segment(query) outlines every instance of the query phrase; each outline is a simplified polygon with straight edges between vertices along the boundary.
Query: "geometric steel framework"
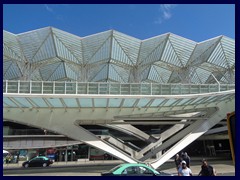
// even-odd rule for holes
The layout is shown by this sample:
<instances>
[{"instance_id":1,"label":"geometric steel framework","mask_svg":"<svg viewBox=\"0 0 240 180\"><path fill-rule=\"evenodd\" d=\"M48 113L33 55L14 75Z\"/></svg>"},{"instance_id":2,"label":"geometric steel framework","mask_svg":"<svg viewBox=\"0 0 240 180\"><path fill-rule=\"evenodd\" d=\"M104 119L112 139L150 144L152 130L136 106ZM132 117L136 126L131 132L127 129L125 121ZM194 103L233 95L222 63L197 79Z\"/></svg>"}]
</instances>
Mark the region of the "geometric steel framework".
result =
<instances>
[{"instance_id":1,"label":"geometric steel framework","mask_svg":"<svg viewBox=\"0 0 240 180\"><path fill-rule=\"evenodd\" d=\"M157 83L180 83L203 84L217 84L215 83L233 84L235 80L235 40L224 36L220 36L198 43L171 33L168 33L144 40L138 39L113 30L111 30L84 37L80 37L52 27L43 28L15 35L7 31L3 31L3 55L4 61L3 80L29 80L52 81L69 81L92 82L110 82L133 83L148 82Z\"/></svg>"}]
</instances>

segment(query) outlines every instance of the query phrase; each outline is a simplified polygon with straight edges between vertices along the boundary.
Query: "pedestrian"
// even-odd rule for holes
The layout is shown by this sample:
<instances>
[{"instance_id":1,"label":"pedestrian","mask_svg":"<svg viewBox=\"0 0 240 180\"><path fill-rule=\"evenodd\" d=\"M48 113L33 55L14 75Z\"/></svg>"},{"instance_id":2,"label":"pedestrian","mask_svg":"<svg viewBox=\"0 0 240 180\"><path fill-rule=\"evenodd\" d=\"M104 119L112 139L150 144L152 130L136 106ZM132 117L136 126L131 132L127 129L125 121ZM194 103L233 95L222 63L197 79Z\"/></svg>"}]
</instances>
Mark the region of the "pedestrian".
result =
<instances>
[{"instance_id":1,"label":"pedestrian","mask_svg":"<svg viewBox=\"0 0 240 180\"><path fill-rule=\"evenodd\" d=\"M44 129L44 134L47 135L47 131L48 130Z\"/></svg>"},{"instance_id":2,"label":"pedestrian","mask_svg":"<svg viewBox=\"0 0 240 180\"><path fill-rule=\"evenodd\" d=\"M8 154L6 157L6 164L10 163L11 161L11 155Z\"/></svg>"},{"instance_id":3,"label":"pedestrian","mask_svg":"<svg viewBox=\"0 0 240 180\"><path fill-rule=\"evenodd\" d=\"M199 176L216 176L216 170L210 165L208 163L206 159L203 159L202 162L201 170L198 175Z\"/></svg>"},{"instance_id":4,"label":"pedestrian","mask_svg":"<svg viewBox=\"0 0 240 180\"><path fill-rule=\"evenodd\" d=\"M176 154L174 161L175 159L175 163L177 171L178 171L179 168L181 164L182 158L178 155L180 154Z\"/></svg>"},{"instance_id":5,"label":"pedestrian","mask_svg":"<svg viewBox=\"0 0 240 180\"><path fill-rule=\"evenodd\" d=\"M178 176L192 176L192 172L190 168L188 168L185 161L182 161L181 164L181 166L178 171Z\"/></svg>"},{"instance_id":6,"label":"pedestrian","mask_svg":"<svg viewBox=\"0 0 240 180\"><path fill-rule=\"evenodd\" d=\"M189 169L190 167L190 158L187 153L188 152L185 152L183 158L184 161L186 161L186 164Z\"/></svg>"}]
</instances>

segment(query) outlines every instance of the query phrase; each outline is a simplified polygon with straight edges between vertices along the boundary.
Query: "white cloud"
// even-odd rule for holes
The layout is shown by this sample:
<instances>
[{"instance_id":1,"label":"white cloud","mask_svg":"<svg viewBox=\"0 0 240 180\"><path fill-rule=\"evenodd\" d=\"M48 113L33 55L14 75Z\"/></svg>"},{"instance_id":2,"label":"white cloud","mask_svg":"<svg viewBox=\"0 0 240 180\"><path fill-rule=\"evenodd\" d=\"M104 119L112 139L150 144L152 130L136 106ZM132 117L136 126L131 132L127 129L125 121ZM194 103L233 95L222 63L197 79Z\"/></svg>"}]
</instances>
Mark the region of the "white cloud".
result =
<instances>
[{"instance_id":1,"label":"white cloud","mask_svg":"<svg viewBox=\"0 0 240 180\"><path fill-rule=\"evenodd\" d=\"M56 11L56 9L55 10L48 5L46 4L44 4L45 7L48 12L52 14L53 18L55 18L57 20L61 21L65 21L65 19L62 15L58 15L60 14ZM69 6L68 5L64 6L66 5L62 6L63 7L65 8ZM56 7L56 5L54 6Z\"/></svg>"},{"instance_id":2,"label":"white cloud","mask_svg":"<svg viewBox=\"0 0 240 180\"><path fill-rule=\"evenodd\" d=\"M46 10L52 13L53 13L53 9L51 8L46 4L44 5L46 9Z\"/></svg>"},{"instance_id":3,"label":"white cloud","mask_svg":"<svg viewBox=\"0 0 240 180\"><path fill-rule=\"evenodd\" d=\"M158 19L153 22L156 24L161 24L163 21L168 20L172 17L172 9L176 7L176 5L174 4L163 4L161 5L160 6L160 17L156 18Z\"/></svg>"}]
</instances>

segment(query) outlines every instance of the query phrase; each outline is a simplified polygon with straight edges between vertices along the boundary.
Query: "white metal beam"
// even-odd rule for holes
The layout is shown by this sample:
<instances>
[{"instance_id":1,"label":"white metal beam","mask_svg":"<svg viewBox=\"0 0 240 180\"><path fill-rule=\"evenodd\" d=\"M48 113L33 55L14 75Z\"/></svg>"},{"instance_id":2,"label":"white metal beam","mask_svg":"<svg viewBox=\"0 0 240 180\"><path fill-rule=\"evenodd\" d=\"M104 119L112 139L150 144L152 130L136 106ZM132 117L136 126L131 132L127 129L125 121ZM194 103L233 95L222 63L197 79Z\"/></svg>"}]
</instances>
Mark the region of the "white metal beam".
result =
<instances>
[{"instance_id":1,"label":"white metal beam","mask_svg":"<svg viewBox=\"0 0 240 180\"><path fill-rule=\"evenodd\" d=\"M225 103L227 102L222 102L222 103L218 105L218 111L212 115L209 119L205 120L206 121L202 120L195 122L192 127L184 129L184 133L180 136L180 138L176 144L172 147L157 160L150 163L152 167L156 169L173 156L187 146L206 132L212 127L225 118L228 112L232 112L235 111L235 101L232 101L232 102Z\"/></svg>"},{"instance_id":2,"label":"white metal beam","mask_svg":"<svg viewBox=\"0 0 240 180\"><path fill-rule=\"evenodd\" d=\"M41 111L37 112L33 111L22 112L17 108L13 108L15 109L11 109L11 113L5 113L4 119L17 122L17 123L24 124L39 128L43 128L47 130L55 132L55 133L64 135L72 139L83 142L89 145L97 148L107 152L113 156L130 163L136 163L136 160L125 153L120 151L110 144L107 143L96 136L85 129L79 126L79 125L75 120L76 118L70 118L70 113L71 117L75 116L79 116L79 112L74 114L74 115L70 112L66 112L59 109L52 109L52 111Z\"/></svg>"}]
</instances>

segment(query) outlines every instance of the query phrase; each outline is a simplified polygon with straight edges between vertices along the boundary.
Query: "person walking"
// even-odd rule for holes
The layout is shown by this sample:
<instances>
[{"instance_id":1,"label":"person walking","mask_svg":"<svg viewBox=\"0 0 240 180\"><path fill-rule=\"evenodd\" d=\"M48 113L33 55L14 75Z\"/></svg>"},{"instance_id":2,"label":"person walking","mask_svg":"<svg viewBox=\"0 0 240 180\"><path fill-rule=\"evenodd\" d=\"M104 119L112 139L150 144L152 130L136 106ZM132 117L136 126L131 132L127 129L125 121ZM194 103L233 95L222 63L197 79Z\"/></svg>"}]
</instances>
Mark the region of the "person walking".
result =
<instances>
[{"instance_id":1,"label":"person walking","mask_svg":"<svg viewBox=\"0 0 240 180\"><path fill-rule=\"evenodd\" d=\"M178 171L181 164L182 158L178 155L180 154L176 154L175 159L174 159L177 171Z\"/></svg>"},{"instance_id":2,"label":"person walking","mask_svg":"<svg viewBox=\"0 0 240 180\"><path fill-rule=\"evenodd\" d=\"M190 168L188 168L185 161L182 161L181 164L181 166L178 171L178 176L192 176L192 172Z\"/></svg>"},{"instance_id":3,"label":"person walking","mask_svg":"<svg viewBox=\"0 0 240 180\"><path fill-rule=\"evenodd\" d=\"M210 165L208 163L206 159L203 159L202 162L201 170L198 175L199 176L216 176L216 170Z\"/></svg>"},{"instance_id":4,"label":"person walking","mask_svg":"<svg viewBox=\"0 0 240 180\"><path fill-rule=\"evenodd\" d=\"M189 169L190 167L190 158L187 153L188 152L185 152L183 158L184 161L186 161L186 164Z\"/></svg>"}]
</instances>

